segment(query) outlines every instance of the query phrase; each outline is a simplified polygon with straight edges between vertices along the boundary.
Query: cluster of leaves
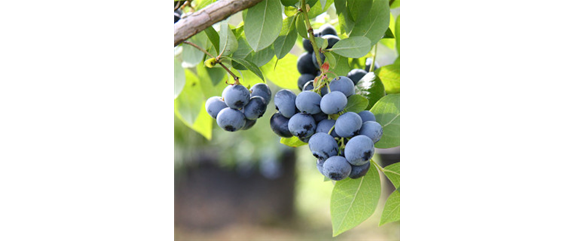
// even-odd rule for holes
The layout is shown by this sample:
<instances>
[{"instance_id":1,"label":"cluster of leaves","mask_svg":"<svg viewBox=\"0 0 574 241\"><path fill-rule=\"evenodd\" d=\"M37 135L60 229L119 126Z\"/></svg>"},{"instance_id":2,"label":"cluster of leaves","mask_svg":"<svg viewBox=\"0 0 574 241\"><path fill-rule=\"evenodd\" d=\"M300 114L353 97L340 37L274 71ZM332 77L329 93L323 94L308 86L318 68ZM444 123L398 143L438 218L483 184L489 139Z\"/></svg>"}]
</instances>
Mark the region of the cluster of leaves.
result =
<instances>
[{"instance_id":1,"label":"cluster of leaves","mask_svg":"<svg viewBox=\"0 0 574 241\"><path fill-rule=\"evenodd\" d=\"M337 27L342 39L330 49L325 49L327 42L319 37L315 37L315 44L325 56L325 60L330 66L329 70L336 75L345 75L353 68L364 68L366 58L373 57L370 51L378 45L383 45L396 50L399 56L393 64L383 66L368 74L357 84L357 98L349 99L348 108L355 112L367 109L375 115L377 121L383 128L383 138L374 146L378 148L392 148L400 145L400 16L395 19L390 12L391 8L399 7L400 1L396 0L389 6L389 0L369 0L365 1L345 0L308 0L305 7L300 0L264 0L258 4L240 13L243 21L235 26L226 20L208 28L187 40L216 57L236 75L240 77L241 84L248 86L268 81L282 88L297 90L298 71L296 65L297 57L290 53L296 43L300 43L301 38L310 38L306 19L310 20L326 12L333 4L336 11L337 18L333 25ZM209 140L212 138L213 120L205 110L205 102L209 97L219 95L231 77L219 64L213 65L213 59L202 51L188 44L182 44L174 49L175 114L183 123ZM334 237L358 225L372 215L378 203L381 192L381 173L388 177L397 189L387 199L379 225L400 220L400 168L399 163L382 168L372 161L377 168L371 168L365 177L357 179L347 179L336 183L331 196L331 213ZM199 0L184 8L184 12L194 9L196 11L214 2L213 0ZM281 139L282 144L295 147L307 144L295 138Z\"/></svg>"}]
</instances>

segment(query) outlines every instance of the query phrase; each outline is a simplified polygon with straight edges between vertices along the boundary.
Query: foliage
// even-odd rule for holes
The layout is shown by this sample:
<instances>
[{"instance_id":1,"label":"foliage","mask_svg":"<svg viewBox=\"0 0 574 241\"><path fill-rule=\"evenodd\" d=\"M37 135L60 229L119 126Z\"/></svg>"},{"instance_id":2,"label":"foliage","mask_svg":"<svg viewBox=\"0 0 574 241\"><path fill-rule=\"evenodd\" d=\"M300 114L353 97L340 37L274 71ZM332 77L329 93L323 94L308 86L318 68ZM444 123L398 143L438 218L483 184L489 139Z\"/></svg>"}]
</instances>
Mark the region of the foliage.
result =
<instances>
[{"instance_id":1,"label":"foliage","mask_svg":"<svg viewBox=\"0 0 574 241\"><path fill-rule=\"evenodd\" d=\"M400 54L400 16L391 16L390 9L400 7L400 1L378 0L357 1L353 0L307 0L308 7L301 8L305 1L289 0L264 0L236 16L243 19L236 23L228 19L211 26L187 40L198 47L185 43L174 48L174 114L181 122L211 141L214 121L205 110L205 101L212 96L219 95L228 84L232 84L236 75L238 82L248 87L261 82L296 91L298 87L297 53L302 53L301 40L310 38L308 28L326 20L336 28L342 38L331 48L326 50L327 42L318 36L313 43L324 54L330 77L345 75L353 68L365 69L365 58L376 58L376 47L388 47ZM331 196L331 213L334 237L358 225L371 216L377 206L381 192L381 174L389 178L397 190L387 198L379 225L400 220L400 162L383 168L371 160L373 166L364 177L356 179L345 179L336 183ZM356 94L349 98L345 111L358 112L369 109L383 128L383 137L374 147L379 148L389 148L400 146L400 57L393 63L369 71L356 85ZM290 147L308 145L296 137L281 138L280 143ZM216 1L210 0L192 1L192 7L197 11ZM321 15L334 7L337 18L331 20L329 15ZM323 19L315 23L315 18L320 15ZM184 12L192 10L186 5Z\"/></svg>"}]
</instances>

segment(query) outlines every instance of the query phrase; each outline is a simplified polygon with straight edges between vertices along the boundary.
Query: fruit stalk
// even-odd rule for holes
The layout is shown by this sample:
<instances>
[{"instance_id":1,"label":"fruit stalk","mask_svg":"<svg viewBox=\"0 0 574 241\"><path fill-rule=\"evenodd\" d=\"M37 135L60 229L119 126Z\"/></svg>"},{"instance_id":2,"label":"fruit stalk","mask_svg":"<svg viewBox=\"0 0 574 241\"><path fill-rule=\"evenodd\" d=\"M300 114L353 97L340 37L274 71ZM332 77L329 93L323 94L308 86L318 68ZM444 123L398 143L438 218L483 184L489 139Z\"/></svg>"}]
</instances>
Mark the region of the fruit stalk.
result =
<instances>
[{"instance_id":1,"label":"fruit stalk","mask_svg":"<svg viewBox=\"0 0 574 241\"><path fill-rule=\"evenodd\" d=\"M313 47L313 49L317 59L317 62L321 68L322 65L322 62L320 56L319 49L316 44L314 36L314 33L311 25L309 19L307 12L306 2L307 1L303 0L301 2L301 10L305 19L305 22L308 30L307 30L309 34L309 39Z\"/></svg>"},{"instance_id":2,"label":"fruit stalk","mask_svg":"<svg viewBox=\"0 0 574 241\"><path fill-rule=\"evenodd\" d=\"M188 44L198 49L206 54L211 57L216 59L216 61L215 62L224 68L233 78L235 82L234 83L235 85L240 84L239 81L239 77L237 76L222 63L221 62L219 56L217 58L199 46L193 43L188 41L184 41L184 43Z\"/></svg>"}]
</instances>

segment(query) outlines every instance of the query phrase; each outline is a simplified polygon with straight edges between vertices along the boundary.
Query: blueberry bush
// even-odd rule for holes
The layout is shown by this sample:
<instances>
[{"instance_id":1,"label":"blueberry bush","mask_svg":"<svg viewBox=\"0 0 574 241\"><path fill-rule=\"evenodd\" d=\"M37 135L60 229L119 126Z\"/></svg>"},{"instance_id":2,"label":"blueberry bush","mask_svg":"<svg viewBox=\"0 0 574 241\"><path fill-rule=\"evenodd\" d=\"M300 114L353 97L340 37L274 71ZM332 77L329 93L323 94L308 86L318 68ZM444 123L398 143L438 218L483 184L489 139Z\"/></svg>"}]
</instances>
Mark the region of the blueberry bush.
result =
<instances>
[{"instance_id":1,"label":"blueberry bush","mask_svg":"<svg viewBox=\"0 0 574 241\"><path fill-rule=\"evenodd\" d=\"M307 146L315 158L318 171L325 179L335 181L330 204L333 237L338 235L360 224L374 213L381 195L381 177L386 176L397 189L386 199L379 225L400 220L400 163L382 167L372 160L376 148L392 148L400 145L400 16L397 11L401 0L253 0L253 4L197 31L180 43L176 41L174 51L174 113L183 123L211 141L213 123L230 132L249 129L261 121L270 123L269 135L281 136L280 143L292 147ZM174 1L175 37L188 20L217 3L212 0ZM386 65L378 64L377 48L386 48L396 53ZM275 106L276 111L268 120L260 120L269 105ZM282 88L272 94L269 84ZM231 24L231 18L239 19L239 24Z\"/></svg>"}]
</instances>

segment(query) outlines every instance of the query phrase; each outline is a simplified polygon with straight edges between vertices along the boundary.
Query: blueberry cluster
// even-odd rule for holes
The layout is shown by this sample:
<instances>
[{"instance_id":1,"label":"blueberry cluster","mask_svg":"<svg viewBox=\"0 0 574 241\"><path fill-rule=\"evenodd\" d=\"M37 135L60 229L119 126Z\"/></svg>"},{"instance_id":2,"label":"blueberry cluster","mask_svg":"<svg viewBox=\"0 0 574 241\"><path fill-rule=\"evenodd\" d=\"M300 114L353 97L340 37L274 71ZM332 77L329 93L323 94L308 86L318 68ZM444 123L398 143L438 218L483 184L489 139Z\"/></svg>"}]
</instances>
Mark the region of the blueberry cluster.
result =
<instances>
[{"instance_id":1,"label":"blueberry cluster","mask_svg":"<svg viewBox=\"0 0 574 241\"><path fill-rule=\"evenodd\" d=\"M297 63L297 69L301 75L298 80L298 86L300 90L303 90L305 85L311 82L314 78L320 74L320 67L317 61L311 42L307 39L303 39L303 46L306 52L299 56ZM329 24L325 24L320 27L314 35L316 37L321 37L327 41L328 45L327 49L332 48L340 39L337 35L335 28ZM320 52L320 57L323 63L325 59L324 54ZM307 88L313 88L311 86Z\"/></svg>"},{"instance_id":2,"label":"blueberry cluster","mask_svg":"<svg viewBox=\"0 0 574 241\"><path fill-rule=\"evenodd\" d=\"M348 178L359 178L366 174L370 166L370 160L374 154L374 144L381 139L383 132L381 125L375 119L374 114L367 110L358 113L352 112L344 112L349 97L355 94L355 86L353 80L344 76L340 76L330 81L329 85L315 86L312 81L310 90L304 90L298 95L287 89L279 90L274 97L274 103L278 111L271 117L270 122L271 129L278 135L286 138L296 136L302 141L308 143L312 153L317 159L317 168L325 176L336 181Z\"/></svg>"},{"instance_id":3,"label":"blueberry cluster","mask_svg":"<svg viewBox=\"0 0 574 241\"><path fill-rule=\"evenodd\" d=\"M222 93L222 97L216 96L209 98L206 102L205 106L209 115L215 119L219 127L227 131L233 132L239 130L246 130L250 128L255 124L257 119L261 117L265 112L268 104L271 99L271 91L267 85L262 83L256 84L249 90L242 85L230 85L225 88Z\"/></svg>"}]
</instances>

